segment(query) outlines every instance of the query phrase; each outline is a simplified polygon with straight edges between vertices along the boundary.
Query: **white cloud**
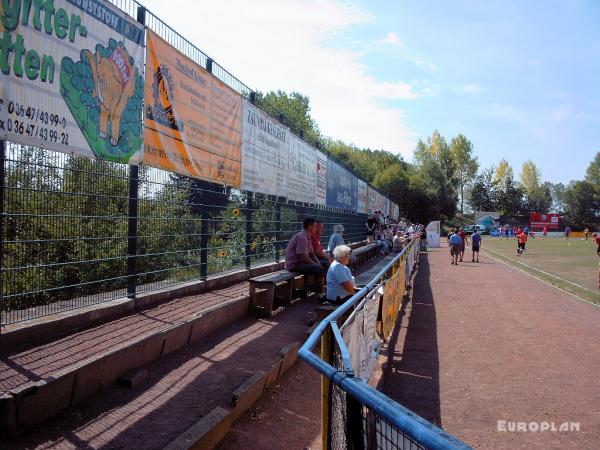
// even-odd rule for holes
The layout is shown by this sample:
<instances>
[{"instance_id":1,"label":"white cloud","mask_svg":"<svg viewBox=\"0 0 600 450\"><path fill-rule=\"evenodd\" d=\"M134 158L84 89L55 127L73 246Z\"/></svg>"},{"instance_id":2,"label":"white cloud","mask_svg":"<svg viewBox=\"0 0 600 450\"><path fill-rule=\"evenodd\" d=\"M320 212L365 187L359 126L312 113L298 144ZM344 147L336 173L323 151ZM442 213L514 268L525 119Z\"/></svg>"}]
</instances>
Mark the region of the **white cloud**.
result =
<instances>
[{"instance_id":1,"label":"white cloud","mask_svg":"<svg viewBox=\"0 0 600 450\"><path fill-rule=\"evenodd\" d=\"M404 54L403 57L407 60L418 66L423 66L427 67L432 70L436 70L437 66L436 65L425 60L425 58L421 55L416 55Z\"/></svg>"},{"instance_id":2,"label":"white cloud","mask_svg":"<svg viewBox=\"0 0 600 450\"><path fill-rule=\"evenodd\" d=\"M385 38L378 41L378 43L385 44L387 44L401 48L405 45L403 43L400 39L397 33L393 32L388 32Z\"/></svg>"},{"instance_id":3,"label":"white cloud","mask_svg":"<svg viewBox=\"0 0 600 450\"><path fill-rule=\"evenodd\" d=\"M144 5L248 85L262 91L273 90L298 91L310 97L312 113L324 134L370 148L381 148L407 156L411 155L416 139L415 133L408 128L402 109L384 105L383 100L410 100L422 96L435 94L435 88L427 84L401 81L384 82L370 75L367 67L359 61L361 56L355 49L344 47L336 37L350 28L373 21L374 17L354 6L341 4L335 0L258 0L251 2L236 0L224 2L192 2L180 0L145 0Z\"/></svg>"},{"instance_id":4,"label":"white cloud","mask_svg":"<svg viewBox=\"0 0 600 450\"><path fill-rule=\"evenodd\" d=\"M463 92L468 93L476 93L481 91L482 90L481 87L473 84L465 84L463 88Z\"/></svg>"}]
</instances>

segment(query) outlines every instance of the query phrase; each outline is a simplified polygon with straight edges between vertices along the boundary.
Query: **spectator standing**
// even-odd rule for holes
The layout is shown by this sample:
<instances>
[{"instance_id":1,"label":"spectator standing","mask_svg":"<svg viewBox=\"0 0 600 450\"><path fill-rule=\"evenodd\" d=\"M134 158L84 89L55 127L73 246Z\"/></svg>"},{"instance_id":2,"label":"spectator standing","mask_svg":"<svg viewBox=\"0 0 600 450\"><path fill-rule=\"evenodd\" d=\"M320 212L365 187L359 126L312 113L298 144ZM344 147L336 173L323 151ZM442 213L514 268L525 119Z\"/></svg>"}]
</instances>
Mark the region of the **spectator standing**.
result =
<instances>
[{"instance_id":1,"label":"spectator standing","mask_svg":"<svg viewBox=\"0 0 600 450\"><path fill-rule=\"evenodd\" d=\"M480 247L482 240L481 236L477 232L475 229L471 237L472 255L472 262L480 263L479 262L479 253Z\"/></svg>"},{"instance_id":2,"label":"spectator standing","mask_svg":"<svg viewBox=\"0 0 600 450\"><path fill-rule=\"evenodd\" d=\"M348 246L342 245L334 249L334 260L327 273L327 301L336 304L341 304L353 295L357 290L355 286L354 279L350 270L347 266L350 261L350 256L351 250Z\"/></svg>"},{"instance_id":3,"label":"spectator standing","mask_svg":"<svg viewBox=\"0 0 600 450\"><path fill-rule=\"evenodd\" d=\"M564 234L565 232L565 239L567 239L568 241L571 231L571 230L569 226L568 225L565 229Z\"/></svg>"},{"instance_id":4,"label":"spectator standing","mask_svg":"<svg viewBox=\"0 0 600 450\"><path fill-rule=\"evenodd\" d=\"M451 257L451 264L458 265L458 259L462 249L463 241L459 234L454 232L452 229L453 233L449 236L449 241Z\"/></svg>"},{"instance_id":5,"label":"spectator standing","mask_svg":"<svg viewBox=\"0 0 600 450\"><path fill-rule=\"evenodd\" d=\"M423 251L427 251L427 234L426 229L422 226L421 225L420 244L420 250Z\"/></svg>"},{"instance_id":6,"label":"spectator standing","mask_svg":"<svg viewBox=\"0 0 600 450\"><path fill-rule=\"evenodd\" d=\"M378 221L374 213L371 213L367 219L366 224L366 231L367 239L368 243L372 243L374 239L374 237L375 229L378 223Z\"/></svg>"},{"instance_id":7,"label":"spectator standing","mask_svg":"<svg viewBox=\"0 0 600 450\"><path fill-rule=\"evenodd\" d=\"M460 262L463 262L463 260L466 244L468 244L467 240L467 236L466 233L463 228L460 228L458 234L461 238L462 242L461 243Z\"/></svg>"},{"instance_id":8,"label":"spectator standing","mask_svg":"<svg viewBox=\"0 0 600 450\"><path fill-rule=\"evenodd\" d=\"M309 217L304 219L303 224L303 230L294 235L288 244L285 256L285 265L286 269L292 272L314 275L316 279L319 293L323 299L325 291L324 285L325 277L325 273L321 264L314 252L312 245L311 234L316 233L317 224L314 218Z\"/></svg>"},{"instance_id":9,"label":"spectator standing","mask_svg":"<svg viewBox=\"0 0 600 450\"><path fill-rule=\"evenodd\" d=\"M542 239L546 239L548 231L548 226L546 225L544 225L543 231L543 235Z\"/></svg>"},{"instance_id":10,"label":"spectator standing","mask_svg":"<svg viewBox=\"0 0 600 450\"><path fill-rule=\"evenodd\" d=\"M584 232L585 240L588 241L590 231L589 228L586 227L584 230Z\"/></svg>"}]
</instances>

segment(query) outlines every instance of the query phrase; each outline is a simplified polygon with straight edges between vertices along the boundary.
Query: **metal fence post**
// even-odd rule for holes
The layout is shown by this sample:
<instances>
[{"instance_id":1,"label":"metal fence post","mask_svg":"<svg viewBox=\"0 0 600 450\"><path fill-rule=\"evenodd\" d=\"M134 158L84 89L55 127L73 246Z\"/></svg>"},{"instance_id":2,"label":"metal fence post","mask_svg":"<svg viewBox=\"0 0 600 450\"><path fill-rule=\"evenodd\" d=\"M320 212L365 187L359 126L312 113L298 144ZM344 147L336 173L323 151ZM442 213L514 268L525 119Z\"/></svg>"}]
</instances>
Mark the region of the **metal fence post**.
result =
<instances>
[{"instance_id":1,"label":"metal fence post","mask_svg":"<svg viewBox=\"0 0 600 450\"><path fill-rule=\"evenodd\" d=\"M331 381L325 375L321 375L321 421L322 427L321 431L322 439L322 450L328 450L331 448L331 401L332 388ZM329 325L321 337L321 359L331 365L333 361L333 334Z\"/></svg>"},{"instance_id":2,"label":"metal fence post","mask_svg":"<svg viewBox=\"0 0 600 450\"><path fill-rule=\"evenodd\" d=\"M128 239L127 262L127 297L131 298L135 298L136 292L136 271L137 249L137 234L138 212L138 196L139 174L139 166L135 165L129 165L129 191L128 214Z\"/></svg>"},{"instance_id":3,"label":"metal fence post","mask_svg":"<svg viewBox=\"0 0 600 450\"><path fill-rule=\"evenodd\" d=\"M207 196L203 189L200 194L201 204L201 226L200 249L200 276L201 280L206 280L208 271L208 244L209 222L209 213L206 200Z\"/></svg>"},{"instance_id":4,"label":"metal fence post","mask_svg":"<svg viewBox=\"0 0 600 450\"><path fill-rule=\"evenodd\" d=\"M360 402L349 394L345 392L346 400L346 412L347 448L353 450L363 450L364 448L362 413L362 406Z\"/></svg>"},{"instance_id":5,"label":"metal fence post","mask_svg":"<svg viewBox=\"0 0 600 450\"><path fill-rule=\"evenodd\" d=\"M5 211L5 187L6 183L5 174L6 146L6 140L0 140L0 334L2 334L2 327L4 312L4 299L3 295L4 291L4 233Z\"/></svg>"},{"instance_id":6,"label":"metal fence post","mask_svg":"<svg viewBox=\"0 0 600 450\"><path fill-rule=\"evenodd\" d=\"M252 231L253 209L253 197L251 193L247 192L246 206L245 235L245 266L248 271L251 266L251 255L252 251L251 247L252 241Z\"/></svg>"},{"instance_id":7,"label":"metal fence post","mask_svg":"<svg viewBox=\"0 0 600 450\"><path fill-rule=\"evenodd\" d=\"M278 197L276 198L275 213L275 223L276 227L275 238L275 262L279 262L280 256L280 252L283 238L282 234L281 217L281 204Z\"/></svg>"}]
</instances>

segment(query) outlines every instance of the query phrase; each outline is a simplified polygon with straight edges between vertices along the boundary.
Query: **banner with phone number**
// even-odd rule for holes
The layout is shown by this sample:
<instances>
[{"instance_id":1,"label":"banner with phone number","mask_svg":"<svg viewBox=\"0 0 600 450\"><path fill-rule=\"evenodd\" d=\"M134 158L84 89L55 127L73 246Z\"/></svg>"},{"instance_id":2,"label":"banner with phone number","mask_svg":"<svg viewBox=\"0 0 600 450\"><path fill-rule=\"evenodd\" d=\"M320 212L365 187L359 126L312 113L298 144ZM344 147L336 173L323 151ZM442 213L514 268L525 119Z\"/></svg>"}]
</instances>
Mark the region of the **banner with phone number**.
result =
<instances>
[{"instance_id":1,"label":"banner with phone number","mask_svg":"<svg viewBox=\"0 0 600 450\"><path fill-rule=\"evenodd\" d=\"M144 133L144 162L149 165L191 177L235 187L241 187L242 104L240 95L154 33L148 29L146 69Z\"/></svg>"},{"instance_id":2,"label":"banner with phone number","mask_svg":"<svg viewBox=\"0 0 600 450\"><path fill-rule=\"evenodd\" d=\"M13 142L73 154L118 162L139 163L142 143L141 139L144 53L144 28L124 13L105 1L91 0L84 2L72 0L55 0L52 2L0 1L0 48L4 49L3 78L0 84L0 136Z\"/></svg>"}]
</instances>

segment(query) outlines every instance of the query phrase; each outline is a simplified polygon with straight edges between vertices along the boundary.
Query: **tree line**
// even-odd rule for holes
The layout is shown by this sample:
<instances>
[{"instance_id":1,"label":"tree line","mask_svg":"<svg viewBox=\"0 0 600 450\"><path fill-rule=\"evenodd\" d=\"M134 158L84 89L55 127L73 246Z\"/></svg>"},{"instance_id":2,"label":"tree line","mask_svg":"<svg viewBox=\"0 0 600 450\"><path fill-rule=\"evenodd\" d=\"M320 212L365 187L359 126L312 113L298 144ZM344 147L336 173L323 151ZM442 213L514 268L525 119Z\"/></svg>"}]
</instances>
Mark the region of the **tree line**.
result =
<instances>
[{"instance_id":1,"label":"tree line","mask_svg":"<svg viewBox=\"0 0 600 450\"><path fill-rule=\"evenodd\" d=\"M600 152L591 163L583 180L576 180L567 184L544 181L540 170L532 159L524 162L517 175L506 159L491 167L481 168L471 141L462 133L448 140L436 130L428 137L417 142L412 163L405 161L401 156L382 150L358 147L340 140L324 136L310 113L310 99L296 92L289 94L282 91L257 94L257 103L262 109L281 120L295 132L321 149L329 153L350 168L359 176L370 183L399 206L401 215L417 222L425 223L433 219L451 219L459 212L496 211L503 215L520 220L528 220L529 212L562 212L565 221L576 227L592 226L598 223L600 212Z\"/></svg>"},{"instance_id":2,"label":"tree line","mask_svg":"<svg viewBox=\"0 0 600 450\"><path fill-rule=\"evenodd\" d=\"M552 212L561 213L563 223L578 227L593 227L598 224L598 219L600 215L600 152L588 166L584 180L575 180L566 185L562 183L554 183L542 180L541 172L535 163L530 160L523 163L518 178L515 177L513 169L507 161L503 159L498 165L483 169L472 181L467 195L469 203L474 210L481 211L497 211L506 216L524 219L528 218L530 212Z\"/></svg>"},{"instance_id":3,"label":"tree line","mask_svg":"<svg viewBox=\"0 0 600 450\"><path fill-rule=\"evenodd\" d=\"M401 215L415 222L426 223L430 220L438 218L451 218L457 213L457 207L463 210L470 181L475 177L479 166L477 159L473 153L473 145L462 133L448 141L437 130L425 140L419 140L416 148L413 163L406 162L401 156L384 150L358 147L340 140L324 136L310 113L310 101L308 97L296 92L271 91L267 93L257 93L256 104L267 112L283 121L291 130L322 150L328 153L351 169L359 176L379 190L393 202L399 205Z\"/></svg>"}]
</instances>

